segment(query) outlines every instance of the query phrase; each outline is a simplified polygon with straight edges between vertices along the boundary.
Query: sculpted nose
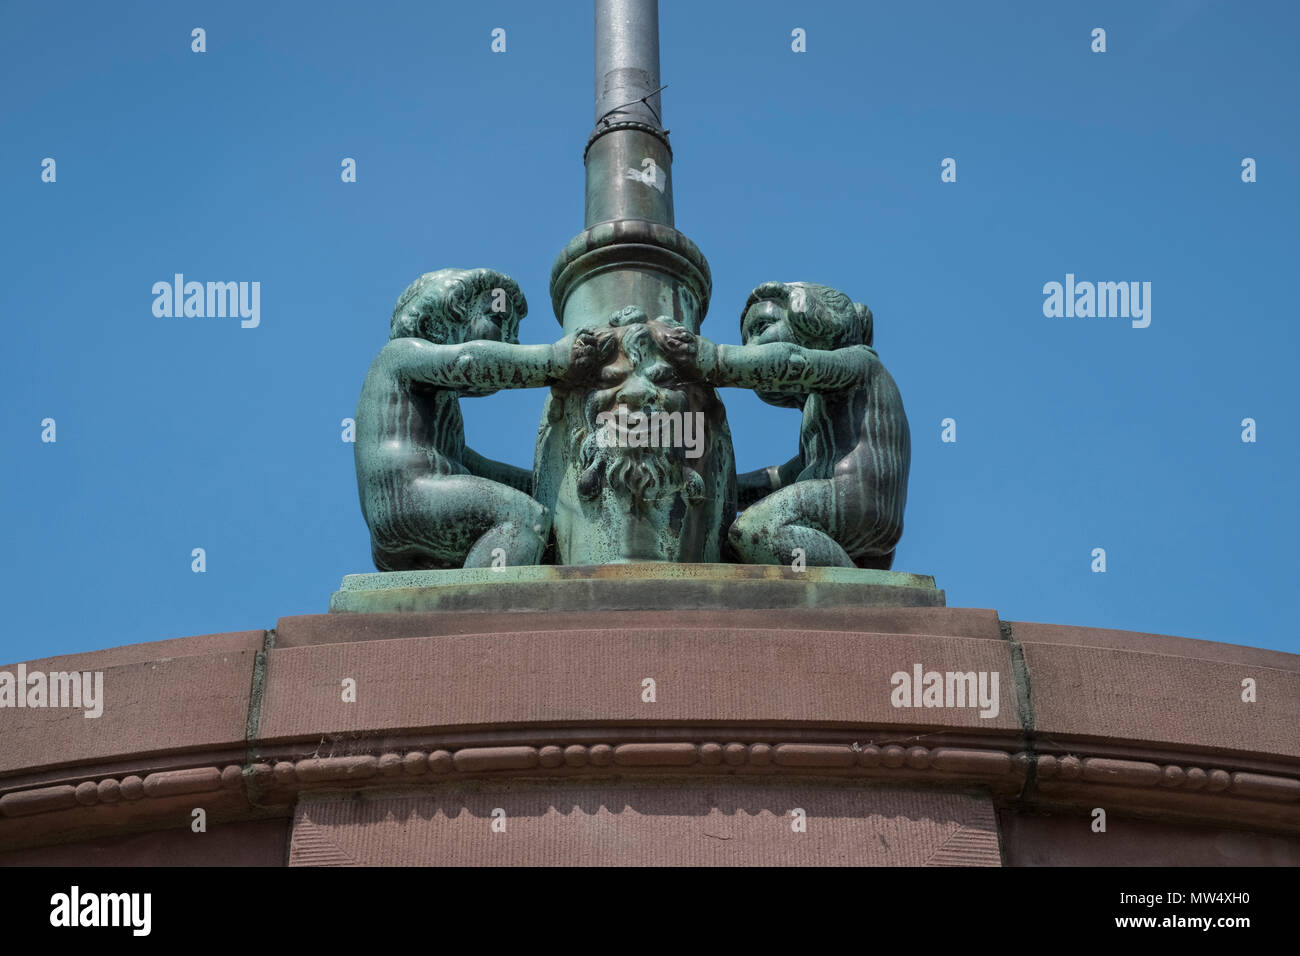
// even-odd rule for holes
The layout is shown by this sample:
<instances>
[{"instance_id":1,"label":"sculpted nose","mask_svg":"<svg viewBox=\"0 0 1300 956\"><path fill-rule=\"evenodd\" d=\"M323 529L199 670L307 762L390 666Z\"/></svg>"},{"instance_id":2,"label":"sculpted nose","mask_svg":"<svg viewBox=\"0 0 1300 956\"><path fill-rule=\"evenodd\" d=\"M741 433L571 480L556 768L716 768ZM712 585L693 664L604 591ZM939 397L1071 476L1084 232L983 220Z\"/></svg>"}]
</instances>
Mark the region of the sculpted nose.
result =
<instances>
[{"instance_id":1,"label":"sculpted nose","mask_svg":"<svg viewBox=\"0 0 1300 956\"><path fill-rule=\"evenodd\" d=\"M623 404L632 409L639 409L653 401L657 391L653 385L640 376L633 376L626 381L619 390L616 396L618 403Z\"/></svg>"}]
</instances>

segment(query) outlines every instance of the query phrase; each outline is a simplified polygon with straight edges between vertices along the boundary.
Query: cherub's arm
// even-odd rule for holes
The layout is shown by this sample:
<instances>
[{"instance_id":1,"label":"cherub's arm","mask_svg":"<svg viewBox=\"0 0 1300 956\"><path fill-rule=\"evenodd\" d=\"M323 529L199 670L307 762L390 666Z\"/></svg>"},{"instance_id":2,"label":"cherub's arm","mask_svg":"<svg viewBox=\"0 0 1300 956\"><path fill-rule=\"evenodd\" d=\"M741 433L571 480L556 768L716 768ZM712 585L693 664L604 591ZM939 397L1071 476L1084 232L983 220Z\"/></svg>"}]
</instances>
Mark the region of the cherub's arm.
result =
<instances>
[{"instance_id":1,"label":"cherub's arm","mask_svg":"<svg viewBox=\"0 0 1300 956\"><path fill-rule=\"evenodd\" d=\"M782 465L759 469L737 475L738 504L742 509L752 505L767 495L794 482L806 465L801 452Z\"/></svg>"},{"instance_id":2,"label":"cherub's arm","mask_svg":"<svg viewBox=\"0 0 1300 956\"><path fill-rule=\"evenodd\" d=\"M866 384L878 359L875 350L867 346L853 346L832 350L807 349L789 343L779 342L760 345L717 345L701 337L697 357L698 364L707 381L716 387L736 387L767 390L836 391Z\"/></svg>"},{"instance_id":3,"label":"cherub's arm","mask_svg":"<svg viewBox=\"0 0 1300 956\"><path fill-rule=\"evenodd\" d=\"M447 389L501 389L539 387L559 381L569 368L571 340L565 339L551 345L519 345L489 341L473 341L455 345L440 345L417 338L397 338L389 341L378 358L393 374L409 382Z\"/></svg>"},{"instance_id":4,"label":"cherub's arm","mask_svg":"<svg viewBox=\"0 0 1300 956\"><path fill-rule=\"evenodd\" d=\"M484 457L467 446L460 460L472 475L492 480L509 486L530 495L532 494L533 476L532 471Z\"/></svg>"}]
</instances>

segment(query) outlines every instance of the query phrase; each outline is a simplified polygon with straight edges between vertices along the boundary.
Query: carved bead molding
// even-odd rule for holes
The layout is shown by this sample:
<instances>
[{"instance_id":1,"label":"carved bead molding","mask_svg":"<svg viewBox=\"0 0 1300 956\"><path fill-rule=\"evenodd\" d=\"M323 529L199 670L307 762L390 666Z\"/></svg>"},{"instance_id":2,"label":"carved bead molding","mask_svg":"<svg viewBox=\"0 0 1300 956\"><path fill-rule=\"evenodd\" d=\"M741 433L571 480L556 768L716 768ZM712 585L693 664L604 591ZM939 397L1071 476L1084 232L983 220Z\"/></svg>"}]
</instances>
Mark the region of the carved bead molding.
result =
<instances>
[{"instance_id":1,"label":"carved bead molding","mask_svg":"<svg viewBox=\"0 0 1300 956\"><path fill-rule=\"evenodd\" d=\"M10 792L0 798L0 817L18 817L96 805L216 791L224 789L239 790L243 777L242 767L232 765L224 768L204 767L155 773L142 777L135 775L84 781L76 785L63 785Z\"/></svg>"},{"instance_id":2,"label":"carved bead molding","mask_svg":"<svg viewBox=\"0 0 1300 956\"><path fill-rule=\"evenodd\" d=\"M1093 756L1053 756L991 749L886 745L783 743L654 742L621 744L464 747L456 750L430 749L259 762L121 776L10 792L0 798L0 818L15 818L85 807L226 790L257 793L293 791L304 787L377 786L480 774L523 776L586 770L597 775L620 771L709 772L730 773L745 768L768 773L803 774L820 771L859 776L907 778L908 782L990 786L1003 792L1022 786L1033 767L1038 782L1186 792L1232 797L1274 805L1293 803L1300 823L1300 778Z\"/></svg>"},{"instance_id":3,"label":"carved bead molding","mask_svg":"<svg viewBox=\"0 0 1300 956\"><path fill-rule=\"evenodd\" d=\"M1139 787L1159 787L1186 791L1225 792L1231 795L1254 799L1286 802L1300 800L1300 779L1247 772L1239 772L1138 761L1095 757L1055 756L1039 756L1037 766L1038 779L1043 780L1082 781L1086 783Z\"/></svg>"}]
</instances>

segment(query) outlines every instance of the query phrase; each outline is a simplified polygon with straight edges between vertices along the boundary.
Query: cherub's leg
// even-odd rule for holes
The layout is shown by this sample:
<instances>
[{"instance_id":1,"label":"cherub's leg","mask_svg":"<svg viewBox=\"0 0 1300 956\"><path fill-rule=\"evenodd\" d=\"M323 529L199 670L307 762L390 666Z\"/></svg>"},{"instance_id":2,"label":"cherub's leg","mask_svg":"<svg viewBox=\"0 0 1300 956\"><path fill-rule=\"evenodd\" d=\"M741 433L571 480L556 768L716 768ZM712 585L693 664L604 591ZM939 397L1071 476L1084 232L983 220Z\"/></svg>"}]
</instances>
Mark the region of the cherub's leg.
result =
<instances>
[{"instance_id":1,"label":"cherub's leg","mask_svg":"<svg viewBox=\"0 0 1300 956\"><path fill-rule=\"evenodd\" d=\"M836 522L830 532L859 567L889 570L892 566L896 547L902 533L903 500L878 473L849 470L836 480L837 495ZM877 474L875 482L864 479L865 474Z\"/></svg>"},{"instance_id":2,"label":"cherub's leg","mask_svg":"<svg viewBox=\"0 0 1300 956\"><path fill-rule=\"evenodd\" d=\"M797 482L770 495L744 511L731 526L728 536L732 547L744 563L790 565L795 559L795 549L802 549L807 566L855 567L854 562L834 538L836 527L836 496L833 480L808 480Z\"/></svg>"},{"instance_id":3,"label":"cherub's leg","mask_svg":"<svg viewBox=\"0 0 1300 956\"><path fill-rule=\"evenodd\" d=\"M408 484L393 515L372 527L372 550L377 568L384 570L473 567L490 567L498 556L505 566L534 565L540 561L550 529L551 513L528 495L491 480L463 475L418 478Z\"/></svg>"}]
</instances>

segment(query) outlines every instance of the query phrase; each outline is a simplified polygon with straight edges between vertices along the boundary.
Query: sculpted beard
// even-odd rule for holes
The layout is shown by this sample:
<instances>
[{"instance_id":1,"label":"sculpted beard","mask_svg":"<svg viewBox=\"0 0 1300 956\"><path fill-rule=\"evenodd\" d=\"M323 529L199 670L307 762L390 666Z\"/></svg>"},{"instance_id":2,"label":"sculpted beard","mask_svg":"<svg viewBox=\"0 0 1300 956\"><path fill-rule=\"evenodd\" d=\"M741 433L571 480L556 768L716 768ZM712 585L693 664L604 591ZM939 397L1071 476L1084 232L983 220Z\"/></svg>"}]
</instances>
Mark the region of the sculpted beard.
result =
<instances>
[{"instance_id":1,"label":"sculpted beard","mask_svg":"<svg viewBox=\"0 0 1300 956\"><path fill-rule=\"evenodd\" d=\"M583 403L583 421L571 433L579 469L578 490L581 497L588 500L596 499L605 487L629 501L629 511L644 512L650 503L684 489L687 500L693 503L703 495L703 482L699 475L686 464L684 449L680 447L628 447L619 445L595 418L603 409L589 399ZM648 407L640 410L648 416L657 409Z\"/></svg>"}]
</instances>

